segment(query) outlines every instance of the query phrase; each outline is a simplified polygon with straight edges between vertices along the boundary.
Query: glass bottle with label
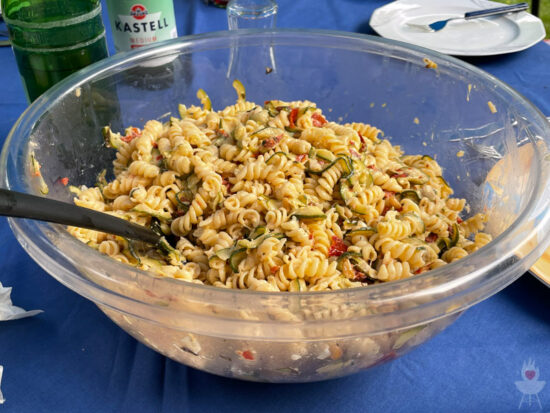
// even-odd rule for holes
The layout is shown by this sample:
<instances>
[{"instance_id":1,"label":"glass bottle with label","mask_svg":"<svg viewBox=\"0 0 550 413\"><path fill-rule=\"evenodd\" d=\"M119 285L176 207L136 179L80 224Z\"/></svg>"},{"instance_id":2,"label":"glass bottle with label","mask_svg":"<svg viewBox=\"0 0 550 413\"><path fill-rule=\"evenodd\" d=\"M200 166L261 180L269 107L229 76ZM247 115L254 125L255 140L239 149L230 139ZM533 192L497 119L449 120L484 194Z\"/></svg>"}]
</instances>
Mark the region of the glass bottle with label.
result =
<instances>
[{"instance_id":1,"label":"glass bottle with label","mask_svg":"<svg viewBox=\"0 0 550 413\"><path fill-rule=\"evenodd\" d=\"M51 86L72 73L92 63L104 58L108 55L105 37L105 31L101 15L101 7L100 0L25 0L1 0L3 18L7 26L13 50L28 99L31 102Z\"/></svg>"},{"instance_id":2,"label":"glass bottle with label","mask_svg":"<svg viewBox=\"0 0 550 413\"><path fill-rule=\"evenodd\" d=\"M107 0L107 7L115 48L118 52L127 51L177 37L177 31L173 0ZM172 86L174 79L174 74L180 66L179 60L172 58L159 58L150 61L125 72L126 82L139 89L154 90L162 89Z\"/></svg>"},{"instance_id":3,"label":"glass bottle with label","mask_svg":"<svg viewBox=\"0 0 550 413\"><path fill-rule=\"evenodd\" d=\"M113 37L115 48L118 52L125 51L155 43L159 41L166 40L177 37L177 32L173 1L171 0L108 0L107 6Z\"/></svg>"}]
</instances>

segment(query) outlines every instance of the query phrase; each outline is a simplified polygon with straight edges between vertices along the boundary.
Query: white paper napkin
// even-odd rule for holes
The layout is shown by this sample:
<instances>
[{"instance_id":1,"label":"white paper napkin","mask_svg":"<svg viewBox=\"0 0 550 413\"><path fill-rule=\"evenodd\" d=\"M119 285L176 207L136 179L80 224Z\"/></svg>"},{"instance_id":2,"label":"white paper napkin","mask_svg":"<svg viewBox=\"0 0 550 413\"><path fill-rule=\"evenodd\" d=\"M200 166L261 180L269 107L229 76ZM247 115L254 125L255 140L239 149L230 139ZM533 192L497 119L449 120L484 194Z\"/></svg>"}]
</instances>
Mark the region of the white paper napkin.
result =
<instances>
[{"instance_id":1,"label":"white paper napkin","mask_svg":"<svg viewBox=\"0 0 550 413\"><path fill-rule=\"evenodd\" d=\"M3 404L5 402L5 398L4 398L0 387L0 404ZM4 366L0 365L0 386L1 384L3 372L3 367Z\"/></svg>"},{"instance_id":2,"label":"white paper napkin","mask_svg":"<svg viewBox=\"0 0 550 413\"><path fill-rule=\"evenodd\" d=\"M10 296L12 288L10 287L3 287L0 281L0 321L13 320L33 316L44 311L41 310L35 310L27 311L19 307L13 305ZM2 399L0 392L0 403ZM0 379L1 377L1 370L0 372Z\"/></svg>"}]
</instances>

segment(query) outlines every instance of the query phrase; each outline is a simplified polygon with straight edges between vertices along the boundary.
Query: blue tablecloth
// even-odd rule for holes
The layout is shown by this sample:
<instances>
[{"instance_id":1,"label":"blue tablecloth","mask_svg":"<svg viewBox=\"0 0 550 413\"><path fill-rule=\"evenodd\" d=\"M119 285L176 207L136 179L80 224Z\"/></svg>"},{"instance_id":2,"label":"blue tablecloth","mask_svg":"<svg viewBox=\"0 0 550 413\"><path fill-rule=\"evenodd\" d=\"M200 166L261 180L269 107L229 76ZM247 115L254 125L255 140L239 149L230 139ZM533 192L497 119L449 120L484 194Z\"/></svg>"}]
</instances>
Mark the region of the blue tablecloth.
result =
<instances>
[{"instance_id":1,"label":"blue tablecloth","mask_svg":"<svg viewBox=\"0 0 550 413\"><path fill-rule=\"evenodd\" d=\"M13 287L12 298L15 304L28 309L43 309L44 313L28 319L0 322L0 365L5 367L0 387L6 400L0 407L0 413L7 412L241 412L254 411L277 412L386 412L390 411L417 412L505 412L550 410L550 384L530 399L516 388L515 382L522 380L521 371L523 364L531 360L539 370L539 381L550 381L550 355L547 344L550 340L550 289L528 274L498 294L467 311L459 320L429 342L400 359L347 378L318 383L294 385L256 384L221 378L180 365L158 354L136 341L115 325L91 303L59 284L34 263L17 243L4 219L0 219L0 283ZM307 1L279 0L278 27L304 27L351 31L372 34L368 21L374 9L383 5L384 1L341 0ZM470 59L472 63L505 81L529 99L545 113L550 116L550 46L541 43L525 51L509 55ZM27 107L12 51L8 48L0 48L0 141L4 140L14 122ZM175 1L179 35L226 29L225 11L207 6L198 0Z\"/></svg>"}]
</instances>

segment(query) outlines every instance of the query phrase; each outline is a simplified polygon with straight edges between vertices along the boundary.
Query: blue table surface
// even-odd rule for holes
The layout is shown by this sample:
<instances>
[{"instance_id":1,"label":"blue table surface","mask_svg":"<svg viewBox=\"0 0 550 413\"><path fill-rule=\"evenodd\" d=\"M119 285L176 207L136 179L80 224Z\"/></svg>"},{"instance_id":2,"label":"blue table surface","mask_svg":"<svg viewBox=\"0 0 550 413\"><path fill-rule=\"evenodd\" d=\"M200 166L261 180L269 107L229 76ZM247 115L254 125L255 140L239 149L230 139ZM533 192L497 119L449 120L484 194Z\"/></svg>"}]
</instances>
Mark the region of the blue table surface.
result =
<instances>
[{"instance_id":1,"label":"blue table surface","mask_svg":"<svg viewBox=\"0 0 550 413\"><path fill-rule=\"evenodd\" d=\"M43 309L44 313L34 317L15 321L0 322L0 364L5 368L0 388L6 400L0 407L0 412L239 412L254 411L277 412L289 411L300 412L402 412L505 412L550 410L550 384L530 399L516 388L515 382L520 380L523 363L532 360L540 371L539 381L550 381L550 311L550 290L528 273L506 289L468 310L449 328L424 345L395 361L346 378L311 384L285 385L249 383L218 377L192 369L172 361L139 343L111 322L95 305L58 283L31 260L16 241L3 217L0 221L0 280L4 286L13 286L13 303L28 309ZM373 10L387 2L354 0L299 1L279 0L278 27L302 27L351 31L373 35L368 23ZM468 59L471 63L489 72L509 84L538 106L543 113L550 115L550 47L542 42L527 50L509 55ZM0 48L0 140L4 140L13 124L27 106L12 52L9 48ZM193 34L226 29L225 10L207 6L198 0L175 1L179 35Z\"/></svg>"}]
</instances>

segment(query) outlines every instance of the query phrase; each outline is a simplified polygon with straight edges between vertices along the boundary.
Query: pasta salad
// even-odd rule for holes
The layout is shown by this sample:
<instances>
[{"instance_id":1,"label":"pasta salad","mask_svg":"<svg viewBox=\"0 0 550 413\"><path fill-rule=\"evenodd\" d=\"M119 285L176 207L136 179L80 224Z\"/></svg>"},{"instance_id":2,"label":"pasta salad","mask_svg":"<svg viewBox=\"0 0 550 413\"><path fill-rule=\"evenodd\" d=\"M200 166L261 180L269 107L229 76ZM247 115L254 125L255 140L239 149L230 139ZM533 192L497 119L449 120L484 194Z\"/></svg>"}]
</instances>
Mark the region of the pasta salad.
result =
<instances>
[{"instance_id":1,"label":"pasta salad","mask_svg":"<svg viewBox=\"0 0 550 413\"><path fill-rule=\"evenodd\" d=\"M151 119L141 128L131 127L121 134L104 127L105 144L115 149L114 179L108 182L102 174L94 187L74 187L75 204L111 214L154 229L165 237L174 248L160 248L92 230L68 227L73 236L117 260L163 276L220 287L266 291L321 291L363 286L411 277L462 258L491 241L491 235L481 232L487 217L480 213L462 221L460 214L465 209L466 200L452 197L453 191L442 176L442 168L428 155L406 155L382 136L377 128L364 123L341 124L328 121L314 102L270 100L261 105L246 100L244 86L236 80L237 103L218 111L213 110L208 95L201 89L197 94L203 106L179 106L179 118L173 117L166 123Z\"/></svg>"}]
</instances>

